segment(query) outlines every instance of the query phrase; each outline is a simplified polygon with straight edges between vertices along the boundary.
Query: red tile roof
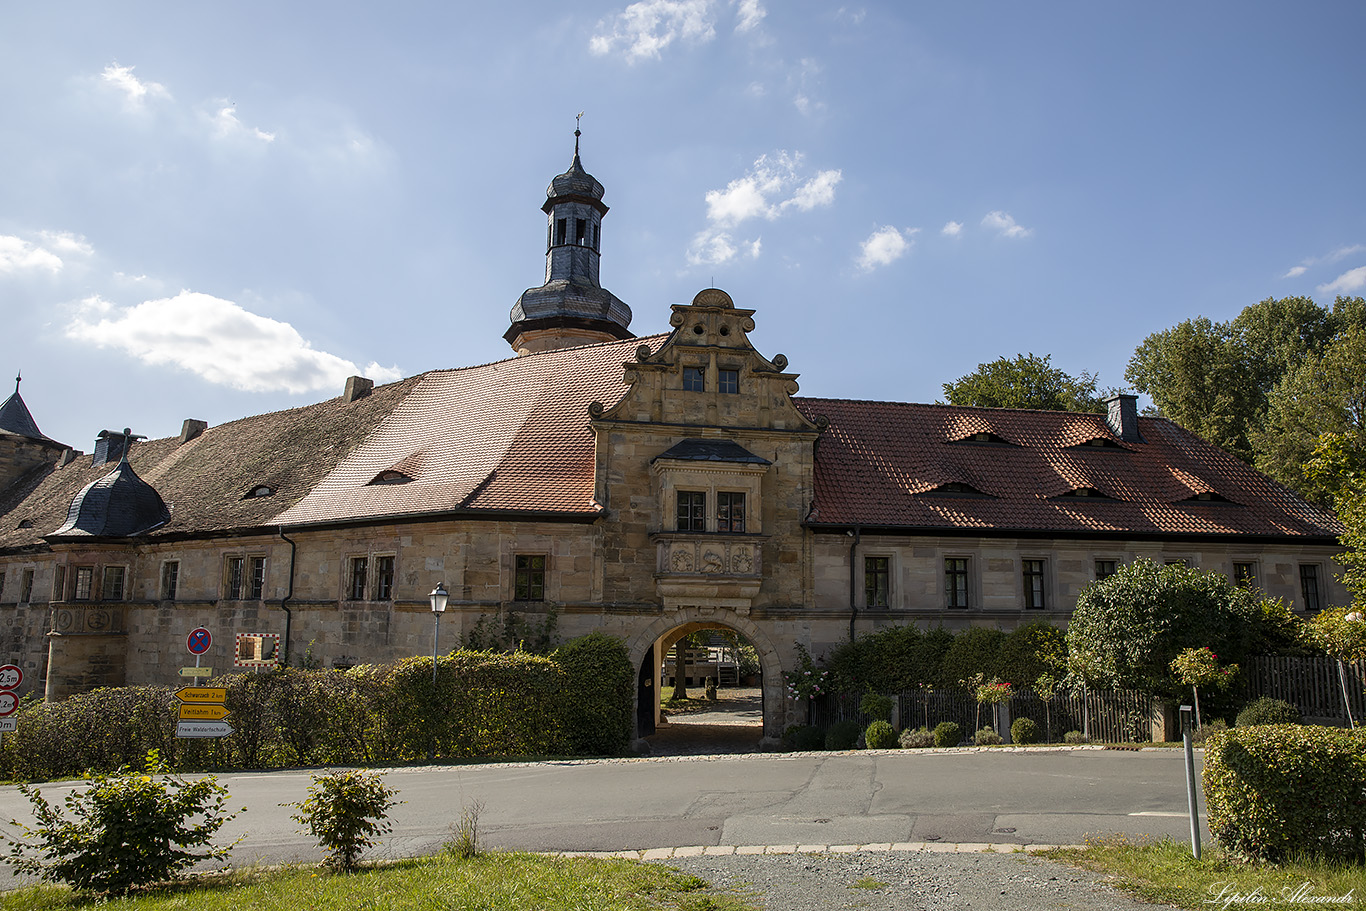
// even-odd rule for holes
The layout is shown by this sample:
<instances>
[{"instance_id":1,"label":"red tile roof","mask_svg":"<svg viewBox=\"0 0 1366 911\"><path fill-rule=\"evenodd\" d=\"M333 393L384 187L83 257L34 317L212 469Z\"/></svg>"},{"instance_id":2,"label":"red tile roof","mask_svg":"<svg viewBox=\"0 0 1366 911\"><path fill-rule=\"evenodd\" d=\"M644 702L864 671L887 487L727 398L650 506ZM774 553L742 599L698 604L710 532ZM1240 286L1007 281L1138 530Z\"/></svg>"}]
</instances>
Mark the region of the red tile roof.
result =
<instances>
[{"instance_id":1,"label":"red tile roof","mask_svg":"<svg viewBox=\"0 0 1366 911\"><path fill-rule=\"evenodd\" d=\"M872 526L948 531L1043 532L1066 534L1336 537L1342 528L1331 514L1309 504L1231 456L1165 419L1140 418L1141 443L1121 443L1100 414L798 398L797 407L812 420L822 416L830 423L818 442L815 460L815 507L809 519L813 525ZM950 483L966 484L986 496L931 492ZM1111 498L1067 496L1079 488L1091 488ZM991 433L1007 442L971 442L975 433ZM1190 500L1200 493L1215 493L1230 503ZM1115 442L1120 448L1085 445L1097 437Z\"/></svg>"}]
</instances>

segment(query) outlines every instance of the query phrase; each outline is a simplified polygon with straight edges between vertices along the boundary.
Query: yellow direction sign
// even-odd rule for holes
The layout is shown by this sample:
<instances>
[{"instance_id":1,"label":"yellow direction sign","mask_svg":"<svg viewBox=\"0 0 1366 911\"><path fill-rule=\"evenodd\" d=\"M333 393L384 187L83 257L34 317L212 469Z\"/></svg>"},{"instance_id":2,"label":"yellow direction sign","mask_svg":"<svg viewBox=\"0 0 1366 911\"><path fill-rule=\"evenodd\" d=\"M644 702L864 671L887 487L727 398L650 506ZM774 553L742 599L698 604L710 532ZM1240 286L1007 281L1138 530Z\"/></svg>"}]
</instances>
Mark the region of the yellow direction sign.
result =
<instances>
[{"instance_id":1,"label":"yellow direction sign","mask_svg":"<svg viewBox=\"0 0 1366 911\"><path fill-rule=\"evenodd\" d=\"M174 694L181 703L211 703L223 704L226 699L226 687L182 687Z\"/></svg>"},{"instance_id":2,"label":"yellow direction sign","mask_svg":"<svg viewBox=\"0 0 1366 911\"><path fill-rule=\"evenodd\" d=\"M217 704L182 704L179 709L179 718L183 720L217 721L228 717L231 713L225 706Z\"/></svg>"}]
</instances>

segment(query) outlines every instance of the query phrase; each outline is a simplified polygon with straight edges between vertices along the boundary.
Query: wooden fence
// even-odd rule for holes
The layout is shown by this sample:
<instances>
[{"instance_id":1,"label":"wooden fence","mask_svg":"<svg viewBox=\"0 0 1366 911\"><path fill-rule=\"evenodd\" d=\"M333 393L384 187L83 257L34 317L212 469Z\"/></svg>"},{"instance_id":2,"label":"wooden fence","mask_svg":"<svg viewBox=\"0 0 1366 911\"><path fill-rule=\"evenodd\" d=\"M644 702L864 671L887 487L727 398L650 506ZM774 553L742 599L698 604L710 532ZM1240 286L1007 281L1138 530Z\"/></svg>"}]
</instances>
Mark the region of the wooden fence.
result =
<instances>
[{"instance_id":1,"label":"wooden fence","mask_svg":"<svg viewBox=\"0 0 1366 911\"><path fill-rule=\"evenodd\" d=\"M1283 700L1297 706L1306 721L1347 725L1348 719L1344 704L1343 683L1345 682L1353 719L1360 723L1366 718L1366 690L1363 686L1363 678L1366 674L1366 662L1344 663L1340 676L1338 662L1325 656L1308 657L1258 657L1251 660L1245 669L1246 695L1248 699L1265 696Z\"/></svg>"},{"instance_id":2,"label":"wooden fence","mask_svg":"<svg viewBox=\"0 0 1366 911\"><path fill-rule=\"evenodd\" d=\"M999 716L989 703L979 707L971 691L956 689L917 690L894 695L896 727L902 728L934 727L945 720L958 724L964 738L970 740L977 728L999 725L998 734L1008 735L1009 719L1028 717L1036 721L1044 741L1060 742L1066 732L1089 730L1091 741L1100 743L1145 742L1152 740L1156 720L1160 737L1162 720L1154 716L1161 708L1152 696L1134 691L1094 691L1060 694L1047 701L1028 688L1018 688ZM854 694L828 694L811 701L809 723L826 729L838 720L853 719L864 725L874 720L858 711L862 696Z\"/></svg>"}]
</instances>

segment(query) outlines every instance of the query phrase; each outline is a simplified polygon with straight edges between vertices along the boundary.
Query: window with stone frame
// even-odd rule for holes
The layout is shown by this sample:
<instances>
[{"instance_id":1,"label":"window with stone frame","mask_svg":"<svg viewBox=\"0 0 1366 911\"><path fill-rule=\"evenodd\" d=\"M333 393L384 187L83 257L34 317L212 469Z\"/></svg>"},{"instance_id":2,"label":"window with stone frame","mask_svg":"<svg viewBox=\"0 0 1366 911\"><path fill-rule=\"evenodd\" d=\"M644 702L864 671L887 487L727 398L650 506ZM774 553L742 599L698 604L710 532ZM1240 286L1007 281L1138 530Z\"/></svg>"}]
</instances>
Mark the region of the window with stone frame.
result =
<instances>
[{"instance_id":1,"label":"window with stone frame","mask_svg":"<svg viewBox=\"0 0 1366 911\"><path fill-rule=\"evenodd\" d=\"M1117 560L1097 559L1094 564L1095 574L1095 579L1099 581L1103 580L1115 574L1117 570Z\"/></svg>"},{"instance_id":2,"label":"window with stone frame","mask_svg":"<svg viewBox=\"0 0 1366 911\"><path fill-rule=\"evenodd\" d=\"M52 596L54 601L66 601L66 568L65 564L57 564L54 569L54 582Z\"/></svg>"},{"instance_id":3,"label":"window with stone frame","mask_svg":"<svg viewBox=\"0 0 1366 911\"><path fill-rule=\"evenodd\" d=\"M86 566L77 566L75 572L72 600L83 601L92 599L93 579L94 567Z\"/></svg>"},{"instance_id":4,"label":"window with stone frame","mask_svg":"<svg viewBox=\"0 0 1366 911\"><path fill-rule=\"evenodd\" d=\"M266 572L266 558L262 556L253 556L248 559L247 595L249 600L262 600L264 595Z\"/></svg>"},{"instance_id":5,"label":"window with stone frame","mask_svg":"<svg viewBox=\"0 0 1366 911\"><path fill-rule=\"evenodd\" d=\"M369 556L350 557L347 596L347 600L366 600L369 563Z\"/></svg>"},{"instance_id":6,"label":"window with stone frame","mask_svg":"<svg viewBox=\"0 0 1366 911\"><path fill-rule=\"evenodd\" d=\"M1302 600L1302 609L1307 612L1316 613L1321 609L1319 585L1319 568L1317 564L1300 564L1299 568Z\"/></svg>"},{"instance_id":7,"label":"window with stone frame","mask_svg":"<svg viewBox=\"0 0 1366 911\"><path fill-rule=\"evenodd\" d=\"M520 554L515 556L514 575L514 601L544 601L545 596L546 558L543 554Z\"/></svg>"},{"instance_id":8,"label":"window with stone frame","mask_svg":"<svg viewBox=\"0 0 1366 911\"><path fill-rule=\"evenodd\" d=\"M739 390L739 370L733 369L720 369L718 372L718 392L724 394L738 394Z\"/></svg>"},{"instance_id":9,"label":"window with stone frame","mask_svg":"<svg viewBox=\"0 0 1366 911\"><path fill-rule=\"evenodd\" d=\"M745 494L741 492L723 491L717 491L717 531L721 533L743 534L745 530Z\"/></svg>"},{"instance_id":10,"label":"window with stone frame","mask_svg":"<svg viewBox=\"0 0 1366 911\"><path fill-rule=\"evenodd\" d=\"M32 598L32 594L34 578L34 570L27 569L22 571L21 580L20 596L19 599L20 603L29 603Z\"/></svg>"},{"instance_id":11,"label":"window with stone frame","mask_svg":"<svg viewBox=\"0 0 1366 911\"><path fill-rule=\"evenodd\" d=\"M680 490L677 494L677 513L676 530L684 532L701 532L706 530L706 493L702 491Z\"/></svg>"},{"instance_id":12,"label":"window with stone frame","mask_svg":"<svg viewBox=\"0 0 1366 911\"><path fill-rule=\"evenodd\" d=\"M1046 561L1042 559L1024 559L1022 563L1022 574L1024 601L1025 608L1031 610L1041 610L1046 609Z\"/></svg>"},{"instance_id":13,"label":"window with stone frame","mask_svg":"<svg viewBox=\"0 0 1366 911\"><path fill-rule=\"evenodd\" d=\"M242 600L245 581L245 558L241 556L230 556L225 559L224 599L232 601Z\"/></svg>"},{"instance_id":14,"label":"window with stone frame","mask_svg":"<svg viewBox=\"0 0 1366 911\"><path fill-rule=\"evenodd\" d=\"M1255 562L1234 562L1233 567L1233 580L1236 585L1243 588L1254 589L1258 586L1257 566Z\"/></svg>"},{"instance_id":15,"label":"window with stone frame","mask_svg":"<svg viewBox=\"0 0 1366 911\"><path fill-rule=\"evenodd\" d=\"M124 599L126 575L126 568L122 566L112 565L104 567L101 590L101 599L108 601L120 601Z\"/></svg>"},{"instance_id":16,"label":"window with stone frame","mask_svg":"<svg viewBox=\"0 0 1366 911\"><path fill-rule=\"evenodd\" d=\"M864 563L865 589L865 608L887 608L890 603L890 569L891 559L887 556L865 556Z\"/></svg>"},{"instance_id":17,"label":"window with stone frame","mask_svg":"<svg viewBox=\"0 0 1366 911\"><path fill-rule=\"evenodd\" d=\"M965 609L970 607L969 588L969 557L945 557L944 564L946 606L951 609Z\"/></svg>"},{"instance_id":18,"label":"window with stone frame","mask_svg":"<svg viewBox=\"0 0 1366 911\"><path fill-rule=\"evenodd\" d=\"M3 595L5 586L6 574L4 571L0 571L0 601L4 600L3 599Z\"/></svg>"},{"instance_id":19,"label":"window with stone frame","mask_svg":"<svg viewBox=\"0 0 1366 911\"><path fill-rule=\"evenodd\" d=\"M161 577L161 599L171 601L176 600L178 588L179 562L172 560L163 563Z\"/></svg>"},{"instance_id":20,"label":"window with stone frame","mask_svg":"<svg viewBox=\"0 0 1366 911\"><path fill-rule=\"evenodd\" d=\"M375 599L381 601L393 601L395 563L395 557L391 555L376 556L375 577Z\"/></svg>"},{"instance_id":21,"label":"window with stone frame","mask_svg":"<svg viewBox=\"0 0 1366 911\"><path fill-rule=\"evenodd\" d=\"M705 368L685 366L682 370L683 389L686 391L705 392Z\"/></svg>"}]
</instances>

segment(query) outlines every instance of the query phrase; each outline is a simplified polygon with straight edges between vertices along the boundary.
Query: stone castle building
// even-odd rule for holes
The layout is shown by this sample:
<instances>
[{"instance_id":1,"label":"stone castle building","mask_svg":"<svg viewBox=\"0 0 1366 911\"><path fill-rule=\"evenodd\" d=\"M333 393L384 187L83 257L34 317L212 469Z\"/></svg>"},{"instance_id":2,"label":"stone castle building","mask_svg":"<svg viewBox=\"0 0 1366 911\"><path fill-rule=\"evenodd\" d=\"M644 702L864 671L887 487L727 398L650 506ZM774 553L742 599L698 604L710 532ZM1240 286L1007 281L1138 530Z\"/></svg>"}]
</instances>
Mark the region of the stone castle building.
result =
<instances>
[{"instance_id":1,"label":"stone castle building","mask_svg":"<svg viewBox=\"0 0 1366 911\"><path fill-rule=\"evenodd\" d=\"M1138 416L1132 395L1112 398L1108 415L803 398L785 357L760 353L748 342L755 315L715 288L671 308L668 333L634 337L629 308L599 284L604 187L583 169L576 146L573 162L547 189L546 281L518 297L505 338L517 355L481 366L432 371L380 387L354 376L337 399L212 427L188 419L178 436L142 442L129 431L103 430L89 456L44 437L17 390L0 408L0 614L9 660L25 668L25 689L54 699L104 684L179 684L187 633L204 625L216 639L202 661L220 671L310 655L331 667L430 653L433 629L427 595L441 582L452 596L441 634L447 647L483 619L517 613L532 621L553 610L563 640L598 629L623 638L639 671L638 733L651 732L658 712L658 669L665 650L688 631L734 629L757 647L762 665L765 736L776 737L795 716L782 684L801 644L818 656L840 641L890 624L1014 626L1037 618L1064 625L1082 587L1137 557L1182 562L1250 582L1306 613L1346 597L1331 568L1339 527L1335 519L1169 421Z\"/></svg>"}]
</instances>

